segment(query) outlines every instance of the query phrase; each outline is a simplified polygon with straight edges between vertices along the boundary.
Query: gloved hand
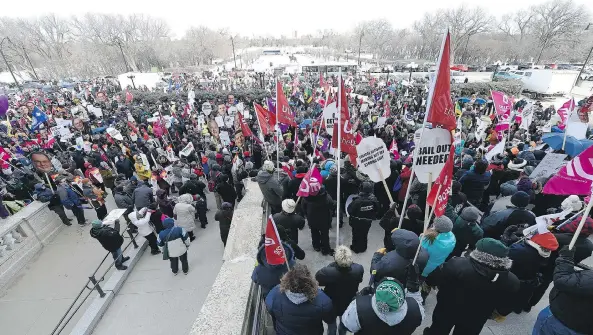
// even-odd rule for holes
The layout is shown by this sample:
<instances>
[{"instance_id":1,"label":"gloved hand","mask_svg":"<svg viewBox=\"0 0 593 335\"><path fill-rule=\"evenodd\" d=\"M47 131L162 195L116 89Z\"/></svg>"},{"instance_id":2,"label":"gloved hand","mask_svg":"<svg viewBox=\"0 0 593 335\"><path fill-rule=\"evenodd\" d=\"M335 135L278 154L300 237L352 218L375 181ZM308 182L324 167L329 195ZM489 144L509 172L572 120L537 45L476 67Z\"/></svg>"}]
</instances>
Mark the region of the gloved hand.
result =
<instances>
[{"instance_id":1,"label":"gloved hand","mask_svg":"<svg viewBox=\"0 0 593 335\"><path fill-rule=\"evenodd\" d=\"M559 251L559 255L560 257L567 258L571 260L574 260L575 249L574 246L572 250L569 250L569 246L567 245L566 245Z\"/></svg>"},{"instance_id":2,"label":"gloved hand","mask_svg":"<svg viewBox=\"0 0 593 335\"><path fill-rule=\"evenodd\" d=\"M420 287L419 272L420 274L419 268L417 264L413 264L415 265L410 265L408 269L408 273L406 283L406 288L407 288L409 292L418 292Z\"/></svg>"}]
</instances>

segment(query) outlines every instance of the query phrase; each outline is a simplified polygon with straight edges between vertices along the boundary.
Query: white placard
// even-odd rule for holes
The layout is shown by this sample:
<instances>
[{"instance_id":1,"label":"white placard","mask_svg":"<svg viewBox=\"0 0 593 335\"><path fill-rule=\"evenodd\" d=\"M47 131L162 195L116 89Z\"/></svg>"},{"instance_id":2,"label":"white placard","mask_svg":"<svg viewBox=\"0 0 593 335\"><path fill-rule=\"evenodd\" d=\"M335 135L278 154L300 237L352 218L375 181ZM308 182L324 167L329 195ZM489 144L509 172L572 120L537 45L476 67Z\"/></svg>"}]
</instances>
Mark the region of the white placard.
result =
<instances>
[{"instance_id":1,"label":"white placard","mask_svg":"<svg viewBox=\"0 0 593 335\"><path fill-rule=\"evenodd\" d=\"M206 102L202 104L202 112L207 116L211 114L212 110L212 105L208 102Z\"/></svg>"},{"instance_id":2,"label":"white placard","mask_svg":"<svg viewBox=\"0 0 593 335\"><path fill-rule=\"evenodd\" d=\"M390 167L390 156L385 144L382 139L375 137L366 137L356 146L357 154L358 170L366 174L374 182L379 182L389 177L391 172Z\"/></svg>"},{"instance_id":3,"label":"white placard","mask_svg":"<svg viewBox=\"0 0 593 335\"><path fill-rule=\"evenodd\" d=\"M230 145L231 140L230 139L229 133L226 131L220 131L219 136L221 142L224 146L229 145Z\"/></svg>"},{"instance_id":4,"label":"white placard","mask_svg":"<svg viewBox=\"0 0 593 335\"><path fill-rule=\"evenodd\" d=\"M223 116L219 116L221 115L215 117L216 125L217 123L218 127L225 127Z\"/></svg>"},{"instance_id":5,"label":"white placard","mask_svg":"<svg viewBox=\"0 0 593 335\"><path fill-rule=\"evenodd\" d=\"M179 154L181 155L179 156L189 156L194 149L194 146L192 142L189 142L184 149L181 150Z\"/></svg>"},{"instance_id":6,"label":"white placard","mask_svg":"<svg viewBox=\"0 0 593 335\"><path fill-rule=\"evenodd\" d=\"M88 104L87 109L90 113L92 113L97 117L103 117L102 109L97 107L91 106L93 105L89 105Z\"/></svg>"},{"instance_id":7,"label":"white placard","mask_svg":"<svg viewBox=\"0 0 593 335\"><path fill-rule=\"evenodd\" d=\"M75 140L76 146L82 149L84 146L84 141L83 137L77 137Z\"/></svg>"},{"instance_id":8,"label":"white placard","mask_svg":"<svg viewBox=\"0 0 593 335\"><path fill-rule=\"evenodd\" d=\"M120 131L112 127L108 128L107 127L106 131L111 137L117 140L123 141L124 140L122 135Z\"/></svg>"},{"instance_id":9,"label":"white placard","mask_svg":"<svg viewBox=\"0 0 593 335\"><path fill-rule=\"evenodd\" d=\"M234 123L234 117L229 115L226 115L224 118L224 124L225 124L227 128L229 128L233 127Z\"/></svg>"},{"instance_id":10,"label":"white placard","mask_svg":"<svg viewBox=\"0 0 593 335\"><path fill-rule=\"evenodd\" d=\"M329 134L333 134L333 129L336 118L337 112L338 114L337 104L336 102L332 102L332 103L326 106L323 111L323 117L325 122L325 126L328 133Z\"/></svg>"},{"instance_id":11,"label":"white placard","mask_svg":"<svg viewBox=\"0 0 593 335\"><path fill-rule=\"evenodd\" d=\"M378 117L377 120L376 128L379 128L384 126L386 122L387 118L385 117Z\"/></svg>"},{"instance_id":12,"label":"white placard","mask_svg":"<svg viewBox=\"0 0 593 335\"><path fill-rule=\"evenodd\" d=\"M440 128L435 128L431 129L425 129L421 139L417 143L413 154L415 172L418 178L421 183L428 183L429 178L429 174L432 174L432 180L434 181L444 167L450 153L451 139L451 134L448 130ZM422 130L422 127L415 132L415 139L419 137Z\"/></svg>"},{"instance_id":13,"label":"white placard","mask_svg":"<svg viewBox=\"0 0 593 335\"><path fill-rule=\"evenodd\" d=\"M243 112L244 110L244 104L241 102L237 104L236 107L239 112Z\"/></svg>"},{"instance_id":14,"label":"white placard","mask_svg":"<svg viewBox=\"0 0 593 335\"><path fill-rule=\"evenodd\" d=\"M565 163L566 154L547 153L541 161L532 172L529 177L530 179L534 180L538 178L544 177L548 177L560 170L560 169Z\"/></svg>"},{"instance_id":15,"label":"white placard","mask_svg":"<svg viewBox=\"0 0 593 335\"><path fill-rule=\"evenodd\" d=\"M498 154L502 154L504 151L504 150L506 143L506 139L503 139L503 140L494 146L485 156L489 163L491 161L494 156Z\"/></svg>"},{"instance_id":16,"label":"white placard","mask_svg":"<svg viewBox=\"0 0 593 335\"><path fill-rule=\"evenodd\" d=\"M115 209L111 210L109 214L102 220L104 225L108 225L113 227L115 223L115 220L117 220L125 213L127 209L123 208L125 209Z\"/></svg>"},{"instance_id":17,"label":"white placard","mask_svg":"<svg viewBox=\"0 0 593 335\"><path fill-rule=\"evenodd\" d=\"M237 108L234 106L232 106L228 108L228 110L227 114L233 115L237 112Z\"/></svg>"},{"instance_id":18,"label":"white placard","mask_svg":"<svg viewBox=\"0 0 593 335\"><path fill-rule=\"evenodd\" d=\"M369 104L367 103L363 103L360 108L360 113L363 113L368 112L369 108Z\"/></svg>"}]
</instances>

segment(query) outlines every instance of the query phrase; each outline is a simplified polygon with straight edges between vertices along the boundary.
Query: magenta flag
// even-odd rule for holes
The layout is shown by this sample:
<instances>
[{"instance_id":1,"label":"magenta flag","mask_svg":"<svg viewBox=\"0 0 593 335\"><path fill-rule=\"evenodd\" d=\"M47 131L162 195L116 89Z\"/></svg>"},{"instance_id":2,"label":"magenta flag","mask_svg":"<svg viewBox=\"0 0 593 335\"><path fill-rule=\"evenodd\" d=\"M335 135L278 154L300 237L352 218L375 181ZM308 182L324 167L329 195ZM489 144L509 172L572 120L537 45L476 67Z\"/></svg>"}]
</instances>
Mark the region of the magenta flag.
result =
<instances>
[{"instance_id":1,"label":"magenta flag","mask_svg":"<svg viewBox=\"0 0 593 335\"><path fill-rule=\"evenodd\" d=\"M508 129L510 125L511 112L513 105L513 98L509 98L505 93L497 91L491 91L491 94L493 102L497 115L499 121L495 128L497 132L501 132Z\"/></svg>"},{"instance_id":2,"label":"magenta flag","mask_svg":"<svg viewBox=\"0 0 593 335\"><path fill-rule=\"evenodd\" d=\"M400 158L400 156L397 144L395 140L396 139L392 139L392 142L389 148L389 151L394 155L394 159L396 160Z\"/></svg>"},{"instance_id":3,"label":"magenta flag","mask_svg":"<svg viewBox=\"0 0 593 335\"><path fill-rule=\"evenodd\" d=\"M313 168L308 171L302 180L297 193L297 196L302 197L308 197L310 194L310 186L311 182L314 182L320 184L322 183L322 177L316 166L313 167Z\"/></svg>"},{"instance_id":4,"label":"magenta flag","mask_svg":"<svg viewBox=\"0 0 593 335\"><path fill-rule=\"evenodd\" d=\"M571 99L567 101L559 108L557 112L561 119L561 121L558 125L559 129L564 129L566 125L567 120L572 112L575 106L574 98L573 100L571 97Z\"/></svg>"},{"instance_id":5,"label":"magenta flag","mask_svg":"<svg viewBox=\"0 0 593 335\"><path fill-rule=\"evenodd\" d=\"M591 185L593 178L593 145L575 157L567 164L561 168L559 172L554 175L545 185L543 192L545 194L568 195L589 195L591 192Z\"/></svg>"}]
</instances>

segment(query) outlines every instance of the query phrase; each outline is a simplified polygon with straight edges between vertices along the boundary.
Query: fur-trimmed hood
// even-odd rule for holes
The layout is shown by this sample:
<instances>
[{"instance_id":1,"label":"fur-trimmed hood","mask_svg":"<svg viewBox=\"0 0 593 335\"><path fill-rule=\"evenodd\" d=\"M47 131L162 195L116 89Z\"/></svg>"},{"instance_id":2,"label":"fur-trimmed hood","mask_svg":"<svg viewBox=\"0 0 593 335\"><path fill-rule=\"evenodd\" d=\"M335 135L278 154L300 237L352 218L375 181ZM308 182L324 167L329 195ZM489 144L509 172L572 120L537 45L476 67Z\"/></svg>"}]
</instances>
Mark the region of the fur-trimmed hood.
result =
<instances>
[{"instance_id":1,"label":"fur-trimmed hood","mask_svg":"<svg viewBox=\"0 0 593 335\"><path fill-rule=\"evenodd\" d=\"M473 266L476 271L483 276L489 278L493 282L499 278L500 274L505 273L509 271L512 265L512 261L510 258L506 257L503 258L494 256L485 252L477 250L473 250L470 254L470 258Z\"/></svg>"}]
</instances>

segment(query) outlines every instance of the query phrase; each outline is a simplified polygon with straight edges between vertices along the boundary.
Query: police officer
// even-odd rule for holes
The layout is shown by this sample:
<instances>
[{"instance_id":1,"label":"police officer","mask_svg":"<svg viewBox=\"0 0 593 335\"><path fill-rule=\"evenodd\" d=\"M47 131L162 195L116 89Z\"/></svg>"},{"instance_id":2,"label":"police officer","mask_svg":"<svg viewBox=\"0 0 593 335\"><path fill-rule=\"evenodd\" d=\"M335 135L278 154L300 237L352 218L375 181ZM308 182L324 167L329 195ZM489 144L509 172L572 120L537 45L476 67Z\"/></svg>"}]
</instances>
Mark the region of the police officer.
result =
<instances>
[{"instance_id":1,"label":"police officer","mask_svg":"<svg viewBox=\"0 0 593 335\"><path fill-rule=\"evenodd\" d=\"M373 219L375 219L380 207L379 202L372 192L374 189L374 184L368 180L361 183L361 190L357 198L354 199L347 208L350 218L349 223L352 229L352 244L349 248L356 253L361 253L367 251L368 233Z\"/></svg>"}]
</instances>

